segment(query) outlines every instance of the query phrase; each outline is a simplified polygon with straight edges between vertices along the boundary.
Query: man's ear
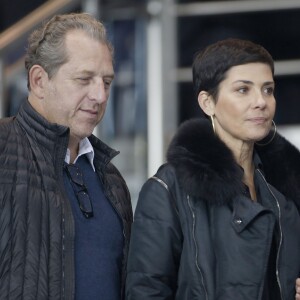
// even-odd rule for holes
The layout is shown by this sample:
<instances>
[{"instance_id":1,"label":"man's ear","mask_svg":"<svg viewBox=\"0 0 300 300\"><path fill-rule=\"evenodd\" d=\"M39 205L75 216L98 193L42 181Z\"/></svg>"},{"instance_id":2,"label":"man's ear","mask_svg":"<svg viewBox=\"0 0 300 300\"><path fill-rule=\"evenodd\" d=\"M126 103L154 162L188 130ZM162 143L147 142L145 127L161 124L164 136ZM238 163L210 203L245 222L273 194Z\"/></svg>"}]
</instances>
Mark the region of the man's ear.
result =
<instances>
[{"instance_id":1,"label":"man's ear","mask_svg":"<svg viewBox=\"0 0 300 300\"><path fill-rule=\"evenodd\" d=\"M203 111L206 115L210 116L214 115L215 104L213 99L211 95L209 95L209 93L205 91L201 91L198 96L198 101L199 105Z\"/></svg>"},{"instance_id":2,"label":"man's ear","mask_svg":"<svg viewBox=\"0 0 300 300\"><path fill-rule=\"evenodd\" d=\"M29 79L31 91L37 98L42 99L44 98L45 87L46 87L48 80L49 82L48 75L44 69L39 65L33 65L30 70L29 73Z\"/></svg>"}]
</instances>

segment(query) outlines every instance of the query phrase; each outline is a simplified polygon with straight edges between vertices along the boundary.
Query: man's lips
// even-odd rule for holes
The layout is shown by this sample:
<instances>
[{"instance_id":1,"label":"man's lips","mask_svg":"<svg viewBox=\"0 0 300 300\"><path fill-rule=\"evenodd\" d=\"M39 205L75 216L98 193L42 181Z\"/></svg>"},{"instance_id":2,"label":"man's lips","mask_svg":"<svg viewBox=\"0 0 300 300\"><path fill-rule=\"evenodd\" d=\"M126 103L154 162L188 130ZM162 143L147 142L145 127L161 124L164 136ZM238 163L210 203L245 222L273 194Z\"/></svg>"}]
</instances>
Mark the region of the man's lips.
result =
<instances>
[{"instance_id":1,"label":"man's lips","mask_svg":"<svg viewBox=\"0 0 300 300\"><path fill-rule=\"evenodd\" d=\"M98 114L98 110L88 109L80 109L81 111L92 115L97 115Z\"/></svg>"}]
</instances>

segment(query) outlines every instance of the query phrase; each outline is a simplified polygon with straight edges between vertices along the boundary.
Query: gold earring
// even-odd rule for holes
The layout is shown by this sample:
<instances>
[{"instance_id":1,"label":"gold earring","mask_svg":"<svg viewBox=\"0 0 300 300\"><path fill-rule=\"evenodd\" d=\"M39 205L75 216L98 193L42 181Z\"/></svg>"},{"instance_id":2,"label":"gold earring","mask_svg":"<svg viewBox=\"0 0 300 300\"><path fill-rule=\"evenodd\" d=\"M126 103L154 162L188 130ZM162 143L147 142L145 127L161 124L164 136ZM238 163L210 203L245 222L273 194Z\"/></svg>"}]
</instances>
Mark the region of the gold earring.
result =
<instances>
[{"instance_id":1,"label":"gold earring","mask_svg":"<svg viewBox=\"0 0 300 300\"><path fill-rule=\"evenodd\" d=\"M213 115L210 115L210 119L211 119L212 126L214 133L215 135L216 133L214 121Z\"/></svg>"},{"instance_id":2,"label":"gold earring","mask_svg":"<svg viewBox=\"0 0 300 300\"><path fill-rule=\"evenodd\" d=\"M255 144L259 146L265 146L271 143L275 137L277 130L276 124L275 124L274 120L272 120L272 124L274 128L273 130L273 134L272 136L268 141L261 143L256 142Z\"/></svg>"}]
</instances>

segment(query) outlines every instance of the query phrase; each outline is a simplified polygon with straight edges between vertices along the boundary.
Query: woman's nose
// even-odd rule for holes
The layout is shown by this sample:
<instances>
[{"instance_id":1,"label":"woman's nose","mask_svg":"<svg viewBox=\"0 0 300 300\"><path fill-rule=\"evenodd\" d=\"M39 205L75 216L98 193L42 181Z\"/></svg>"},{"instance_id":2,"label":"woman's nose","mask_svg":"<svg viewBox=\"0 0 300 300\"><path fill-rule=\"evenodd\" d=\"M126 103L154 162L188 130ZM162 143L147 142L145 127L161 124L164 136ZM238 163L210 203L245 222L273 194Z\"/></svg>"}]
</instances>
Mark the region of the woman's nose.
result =
<instances>
[{"instance_id":1,"label":"woman's nose","mask_svg":"<svg viewBox=\"0 0 300 300\"><path fill-rule=\"evenodd\" d=\"M255 96L255 106L258 107L262 107L266 106L266 102L265 95L264 96L262 92L257 92Z\"/></svg>"}]
</instances>

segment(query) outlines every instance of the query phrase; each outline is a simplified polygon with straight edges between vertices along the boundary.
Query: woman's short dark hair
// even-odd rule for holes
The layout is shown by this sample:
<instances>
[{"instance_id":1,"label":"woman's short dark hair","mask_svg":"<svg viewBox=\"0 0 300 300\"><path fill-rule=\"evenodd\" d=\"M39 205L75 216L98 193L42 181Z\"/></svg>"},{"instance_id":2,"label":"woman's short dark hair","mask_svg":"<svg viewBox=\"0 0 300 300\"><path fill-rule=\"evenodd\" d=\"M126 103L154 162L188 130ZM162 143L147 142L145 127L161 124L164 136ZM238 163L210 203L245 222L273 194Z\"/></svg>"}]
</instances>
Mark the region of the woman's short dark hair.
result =
<instances>
[{"instance_id":1,"label":"woman's short dark hair","mask_svg":"<svg viewBox=\"0 0 300 300\"><path fill-rule=\"evenodd\" d=\"M217 102L219 84L225 79L227 71L232 67L249 63L264 63L270 66L274 77L274 62L269 52L263 47L248 40L234 39L231 38L220 41L208 46L203 50L197 53L195 56L193 64L193 80L194 90L197 96L202 91L207 91L213 98Z\"/></svg>"}]
</instances>

